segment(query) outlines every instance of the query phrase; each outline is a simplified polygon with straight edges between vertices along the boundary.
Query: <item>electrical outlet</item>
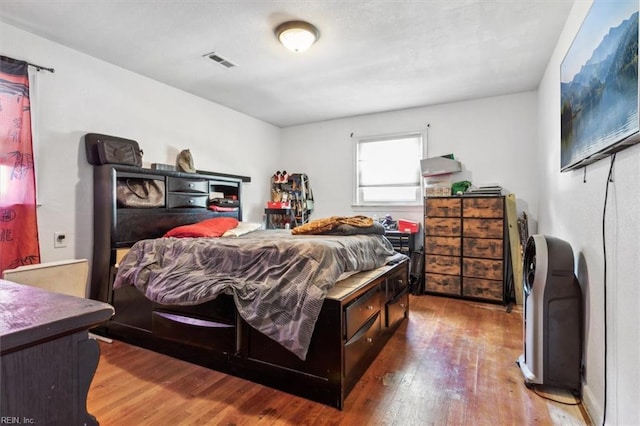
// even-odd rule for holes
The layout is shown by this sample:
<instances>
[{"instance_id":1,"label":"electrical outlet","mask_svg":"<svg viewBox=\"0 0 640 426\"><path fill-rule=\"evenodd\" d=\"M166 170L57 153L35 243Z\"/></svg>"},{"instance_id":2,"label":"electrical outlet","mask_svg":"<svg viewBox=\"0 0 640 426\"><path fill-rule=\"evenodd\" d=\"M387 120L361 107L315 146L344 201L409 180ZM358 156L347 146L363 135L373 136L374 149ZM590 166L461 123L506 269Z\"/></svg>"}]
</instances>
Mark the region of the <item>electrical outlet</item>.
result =
<instances>
[{"instance_id":1,"label":"electrical outlet","mask_svg":"<svg viewBox=\"0 0 640 426\"><path fill-rule=\"evenodd\" d=\"M67 246L66 235L66 233L62 232L54 232L54 248L62 248Z\"/></svg>"}]
</instances>

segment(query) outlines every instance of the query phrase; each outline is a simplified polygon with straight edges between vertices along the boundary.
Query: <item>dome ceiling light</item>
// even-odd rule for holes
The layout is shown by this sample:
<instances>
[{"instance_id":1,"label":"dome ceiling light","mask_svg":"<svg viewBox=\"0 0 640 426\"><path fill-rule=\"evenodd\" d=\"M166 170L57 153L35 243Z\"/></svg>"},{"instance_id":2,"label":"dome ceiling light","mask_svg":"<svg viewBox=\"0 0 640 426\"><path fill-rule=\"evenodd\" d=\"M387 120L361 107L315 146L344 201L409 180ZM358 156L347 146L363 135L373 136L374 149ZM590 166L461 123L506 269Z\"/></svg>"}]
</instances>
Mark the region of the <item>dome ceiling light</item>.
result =
<instances>
[{"instance_id":1,"label":"dome ceiling light","mask_svg":"<svg viewBox=\"0 0 640 426\"><path fill-rule=\"evenodd\" d=\"M275 33L279 41L288 49L294 52L298 53L306 51L312 44L318 40L319 36L319 32L317 28L311 24L303 21L289 21L279 25L275 30Z\"/></svg>"}]
</instances>

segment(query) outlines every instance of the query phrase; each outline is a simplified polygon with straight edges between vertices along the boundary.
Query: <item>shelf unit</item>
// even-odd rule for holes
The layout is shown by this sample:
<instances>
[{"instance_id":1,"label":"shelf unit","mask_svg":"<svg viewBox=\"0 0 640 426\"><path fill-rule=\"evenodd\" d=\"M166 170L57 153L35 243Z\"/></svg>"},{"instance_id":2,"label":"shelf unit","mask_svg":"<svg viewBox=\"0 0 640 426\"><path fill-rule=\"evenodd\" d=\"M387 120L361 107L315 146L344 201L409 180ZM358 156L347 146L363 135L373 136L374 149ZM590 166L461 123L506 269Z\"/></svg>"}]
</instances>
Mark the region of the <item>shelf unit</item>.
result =
<instances>
[{"instance_id":1,"label":"shelf unit","mask_svg":"<svg viewBox=\"0 0 640 426\"><path fill-rule=\"evenodd\" d=\"M281 209L265 208L265 213L266 229L280 229L285 228L287 224L292 228L302 225L308 222L313 209L313 195L309 183L309 179L307 175L302 173L295 173L288 175L286 182L277 182L273 175L271 179L271 202L289 202L290 208Z\"/></svg>"},{"instance_id":2,"label":"shelf unit","mask_svg":"<svg viewBox=\"0 0 640 426\"><path fill-rule=\"evenodd\" d=\"M395 250L410 257L413 252L416 248L416 234L397 231L386 231L385 235L392 244Z\"/></svg>"}]
</instances>

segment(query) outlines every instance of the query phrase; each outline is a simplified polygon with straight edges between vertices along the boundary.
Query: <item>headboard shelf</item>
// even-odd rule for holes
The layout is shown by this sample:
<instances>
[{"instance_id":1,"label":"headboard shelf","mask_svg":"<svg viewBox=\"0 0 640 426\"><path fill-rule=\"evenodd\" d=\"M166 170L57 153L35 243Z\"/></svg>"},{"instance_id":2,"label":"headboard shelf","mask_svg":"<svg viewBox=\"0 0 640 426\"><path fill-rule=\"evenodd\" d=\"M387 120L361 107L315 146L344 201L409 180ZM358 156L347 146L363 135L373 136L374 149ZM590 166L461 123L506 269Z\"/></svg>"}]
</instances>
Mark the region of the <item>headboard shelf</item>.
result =
<instances>
[{"instance_id":1,"label":"headboard shelf","mask_svg":"<svg viewBox=\"0 0 640 426\"><path fill-rule=\"evenodd\" d=\"M122 173L130 172L135 174L148 173L155 176L160 175L187 178L191 178L195 176L203 176L207 179L213 179L246 182L251 182L251 177L239 175L214 172L210 171L199 170L195 173L184 172L173 170L166 170L142 168L128 165L106 165L103 167L112 167L117 168L118 171ZM104 166L95 166L99 168Z\"/></svg>"}]
</instances>

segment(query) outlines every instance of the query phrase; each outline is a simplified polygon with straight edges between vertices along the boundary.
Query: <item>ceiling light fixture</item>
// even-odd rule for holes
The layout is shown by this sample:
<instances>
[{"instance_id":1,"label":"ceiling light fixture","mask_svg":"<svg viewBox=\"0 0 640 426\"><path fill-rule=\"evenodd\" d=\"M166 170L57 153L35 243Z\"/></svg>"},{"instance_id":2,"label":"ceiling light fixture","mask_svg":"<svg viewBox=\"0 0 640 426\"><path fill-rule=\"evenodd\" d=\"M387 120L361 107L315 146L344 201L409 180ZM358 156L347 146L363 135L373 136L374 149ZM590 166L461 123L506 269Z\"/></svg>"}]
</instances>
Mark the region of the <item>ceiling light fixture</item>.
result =
<instances>
[{"instance_id":1,"label":"ceiling light fixture","mask_svg":"<svg viewBox=\"0 0 640 426\"><path fill-rule=\"evenodd\" d=\"M305 51L319 38L319 32L316 27L309 23L302 21L291 21L280 24L275 30L275 33L280 42L288 49L297 53Z\"/></svg>"}]
</instances>

